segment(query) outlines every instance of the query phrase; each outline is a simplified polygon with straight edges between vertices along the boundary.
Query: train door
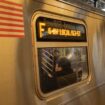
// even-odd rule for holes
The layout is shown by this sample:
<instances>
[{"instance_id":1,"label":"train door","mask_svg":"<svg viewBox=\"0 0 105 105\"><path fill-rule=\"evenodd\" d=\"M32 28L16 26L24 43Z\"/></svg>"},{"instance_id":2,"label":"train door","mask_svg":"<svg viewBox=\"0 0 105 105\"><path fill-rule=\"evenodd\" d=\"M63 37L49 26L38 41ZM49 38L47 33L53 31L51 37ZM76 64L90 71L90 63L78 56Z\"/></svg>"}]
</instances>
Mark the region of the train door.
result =
<instances>
[{"instance_id":1,"label":"train door","mask_svg":"<svg viewBox=\"0 0 105 105\"><path fill-rule=\"evenodd\" d=\"M82 83L86 83L86 80L87 82L89 78L88 59L88 45L87 40L86 27L85 23L81 20L76 19L63 16L56 15L48 13L40 12L38 12L33 15L32 20L33 43L34 52L35 76L35 83L37 87L36 88L37 95L41 98L47 97L58 92L59 94L66 90L67 89L73 88L78 85Z\"/></svg>"}]
</instances>

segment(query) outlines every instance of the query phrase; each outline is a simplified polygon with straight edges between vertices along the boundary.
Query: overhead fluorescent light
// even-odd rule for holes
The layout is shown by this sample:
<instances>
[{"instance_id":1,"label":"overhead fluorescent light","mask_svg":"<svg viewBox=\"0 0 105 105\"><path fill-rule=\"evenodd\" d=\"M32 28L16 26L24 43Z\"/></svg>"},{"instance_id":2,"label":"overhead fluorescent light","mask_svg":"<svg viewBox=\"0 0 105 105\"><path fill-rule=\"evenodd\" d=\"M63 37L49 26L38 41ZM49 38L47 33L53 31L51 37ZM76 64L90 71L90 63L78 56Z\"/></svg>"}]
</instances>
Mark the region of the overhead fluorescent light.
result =
<instances>
[{"instance_id":1,"label":"overhead fluorescent light","mask_svg":"<svg viewBox=\"0 0 105 105\"><path fill-rule=\"evenodd\" d=\"M105 11L105 8L102 8L104 9L100 9L103 11Z\"/></svg>"}]
</instances>

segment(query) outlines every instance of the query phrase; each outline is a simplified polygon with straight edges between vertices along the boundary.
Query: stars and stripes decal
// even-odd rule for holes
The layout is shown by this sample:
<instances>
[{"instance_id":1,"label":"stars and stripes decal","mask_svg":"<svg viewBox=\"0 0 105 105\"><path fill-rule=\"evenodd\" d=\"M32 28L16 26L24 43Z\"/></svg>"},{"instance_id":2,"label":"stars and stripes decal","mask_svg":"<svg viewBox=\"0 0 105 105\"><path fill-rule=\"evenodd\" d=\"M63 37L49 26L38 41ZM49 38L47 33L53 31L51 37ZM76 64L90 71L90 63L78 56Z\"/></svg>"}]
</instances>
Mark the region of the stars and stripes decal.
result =
<instances>
[{"instance_id":1,"label":"stars and stripes decal","mask_svg":"<svg viewBox=\"0 0 105 105\"><path fill-rule=\"evenodd\" d=\"M0 0L0 37L24 37L24 26L23 11L23 5L18 3L16 3L6 0Z\"/></svg>"}]
</instances>

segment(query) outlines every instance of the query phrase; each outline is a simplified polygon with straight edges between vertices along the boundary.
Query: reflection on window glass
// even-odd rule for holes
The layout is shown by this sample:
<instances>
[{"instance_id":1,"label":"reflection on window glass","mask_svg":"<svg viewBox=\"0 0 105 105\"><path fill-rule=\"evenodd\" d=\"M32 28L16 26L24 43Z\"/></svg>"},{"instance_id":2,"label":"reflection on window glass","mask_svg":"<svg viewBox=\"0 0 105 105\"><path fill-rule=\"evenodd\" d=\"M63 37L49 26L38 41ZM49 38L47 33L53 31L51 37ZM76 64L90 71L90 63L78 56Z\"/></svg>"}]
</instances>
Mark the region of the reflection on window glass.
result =
<instances>
[{"instance_id":1,"label":"reflection on window glass","mask_svg":"<svg viewBox=\"0 0 105 105\"><path fill-rule=\"evenodd\" d=\"M38 51L39 70L40 78L40 83L41 89L43 93L47 93L57 89L59 89L72 84L76 83L85 79L88 77L88 69L87 51L86 47L77 47L73 48L39 48Z\"/></svg>"}]
</instances>

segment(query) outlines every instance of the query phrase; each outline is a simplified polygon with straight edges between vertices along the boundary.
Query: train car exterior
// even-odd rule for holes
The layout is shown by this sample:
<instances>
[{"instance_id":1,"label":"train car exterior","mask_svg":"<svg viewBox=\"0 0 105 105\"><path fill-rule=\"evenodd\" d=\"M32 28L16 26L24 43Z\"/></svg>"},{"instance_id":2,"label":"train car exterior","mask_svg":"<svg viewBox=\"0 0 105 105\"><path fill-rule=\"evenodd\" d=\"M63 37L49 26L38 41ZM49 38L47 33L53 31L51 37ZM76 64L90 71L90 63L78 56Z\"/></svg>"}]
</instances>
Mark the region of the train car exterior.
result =
<instances>
[{"instance_id":1,"label":"train car exterior","mask_svg":"<svg viewBox=\"0 0 105 105\"><path fill-rule=\"evenodd\" d=\"M104 96L105 98L105 47L104 49L105 41L105 13L99 10L89 6L85 5L84 6L76 0L74 1L68 2L65 0L11 0L0 0L0 105L104 105L105 103Z\"/></svg>"}]
</instances>

